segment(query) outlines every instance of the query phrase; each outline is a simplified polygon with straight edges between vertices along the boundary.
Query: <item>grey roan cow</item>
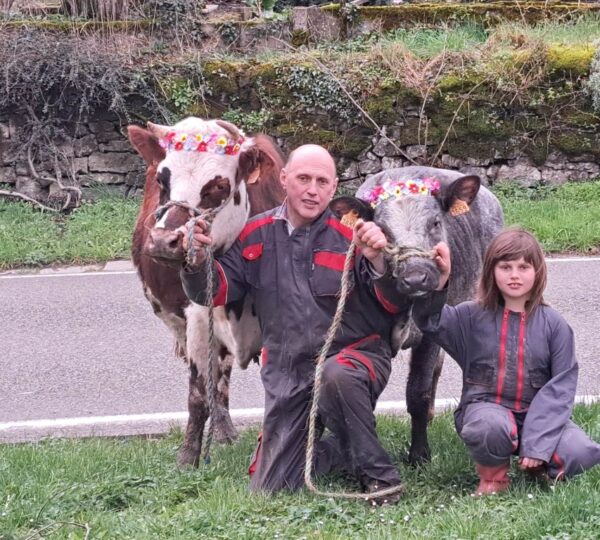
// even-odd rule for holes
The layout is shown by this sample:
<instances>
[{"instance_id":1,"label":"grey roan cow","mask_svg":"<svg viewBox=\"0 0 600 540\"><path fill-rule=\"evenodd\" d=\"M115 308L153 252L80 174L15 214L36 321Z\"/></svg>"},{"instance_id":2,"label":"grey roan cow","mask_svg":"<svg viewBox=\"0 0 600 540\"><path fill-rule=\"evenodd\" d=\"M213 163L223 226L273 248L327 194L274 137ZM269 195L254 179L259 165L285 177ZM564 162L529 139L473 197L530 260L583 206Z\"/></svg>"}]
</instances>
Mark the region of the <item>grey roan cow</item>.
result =
<instances>
[{"instance_id":1,"label":"grey roan cow","mask_svg":"<svg viewBox=\"0 0 600 540\"><path fill-rule=\"evenodd\" d=\"M358 198L342 197L332 201L331 207L339 216L354 208L363 218L375 221L384 231L392 247L431 250L439 241L445 241L450 247L453 264L449 285L448 302L453 305L473 297L485 250L491 240L503 227L503 216L501 207L495 196L482 185L478 176L466 176L455 171L426 167L413 166L384 171L372 177L360 186L356 194ZM443 361L443 353L439 347L420 333L409 318L410 309L399 315L393 337L393 351L411 348L411 361L406 393L407 408L412 420L412 432L409 461L414 464L429 461L430 453L427 438L427 424L433 415L436 388ZM438 284L439 273L433 260L424 258L411 258L396 265L397 290L407 296L407 307L411 305L411 298L425 295L434 290ZM371 189L388 181L427 179L438 179L441 189L434 195L414 195L392 196L379 202L374 209L363 200Z\"/></svg>"}]
</instances>

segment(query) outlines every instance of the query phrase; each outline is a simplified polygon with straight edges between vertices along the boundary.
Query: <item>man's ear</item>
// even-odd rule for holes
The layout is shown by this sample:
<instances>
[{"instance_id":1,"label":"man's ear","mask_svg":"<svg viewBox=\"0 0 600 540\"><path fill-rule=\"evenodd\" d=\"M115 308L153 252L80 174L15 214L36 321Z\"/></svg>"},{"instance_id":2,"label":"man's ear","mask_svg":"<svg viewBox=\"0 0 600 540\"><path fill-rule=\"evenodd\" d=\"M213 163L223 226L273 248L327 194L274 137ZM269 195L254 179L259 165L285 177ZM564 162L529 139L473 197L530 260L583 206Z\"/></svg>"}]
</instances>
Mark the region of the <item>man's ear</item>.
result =
<instances>
[{"instance_id":1,"label":"man's ear","mask_svg":"<svg viewBox=\"0 0 600 540\"><path fill-rule=\"evenodd\" d=\"M454 215L459 215L469 211L469 207L477 195L481 185L481 180L477 175L462 176L443 188L439 196L443 209L450 212Z\"/></svg>"},{"instance_id":2,"label":"man's ear","mask_svg":"<svg viewBox=\"0 0 600 540\"><path fill-rule=\"evenodd\" d=\"M336 216L341 220L344 215L354 212L359 217L366 221L372 221L374 216L374 211L371 206L356 197L342 196L334 199L329 203L329 207Z\"/></svg>"}]
</instances>

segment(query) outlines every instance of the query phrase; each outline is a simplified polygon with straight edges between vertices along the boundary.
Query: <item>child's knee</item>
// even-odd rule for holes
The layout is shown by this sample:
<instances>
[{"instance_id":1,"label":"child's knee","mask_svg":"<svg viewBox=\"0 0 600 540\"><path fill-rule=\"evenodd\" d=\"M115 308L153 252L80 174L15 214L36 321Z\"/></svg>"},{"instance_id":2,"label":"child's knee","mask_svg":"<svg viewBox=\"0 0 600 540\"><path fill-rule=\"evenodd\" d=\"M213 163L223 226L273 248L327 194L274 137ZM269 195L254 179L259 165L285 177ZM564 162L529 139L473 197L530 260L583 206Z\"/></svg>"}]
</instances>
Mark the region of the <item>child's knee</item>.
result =
<instances>
[{"instance_id":1,"label":"child's knee","mask_svg":"<svg viewBox=\"0 0 600 540\"><path fill-rule=\"evenodd\" d=\"M508 459L514 450L515 444L505 426L500 423L492 416L488 418L482 417L475 418L465 423L460 433L462 439L468 447L474 459L479 462L485 465L494 465Z\"/></svg>"}]
</instances>

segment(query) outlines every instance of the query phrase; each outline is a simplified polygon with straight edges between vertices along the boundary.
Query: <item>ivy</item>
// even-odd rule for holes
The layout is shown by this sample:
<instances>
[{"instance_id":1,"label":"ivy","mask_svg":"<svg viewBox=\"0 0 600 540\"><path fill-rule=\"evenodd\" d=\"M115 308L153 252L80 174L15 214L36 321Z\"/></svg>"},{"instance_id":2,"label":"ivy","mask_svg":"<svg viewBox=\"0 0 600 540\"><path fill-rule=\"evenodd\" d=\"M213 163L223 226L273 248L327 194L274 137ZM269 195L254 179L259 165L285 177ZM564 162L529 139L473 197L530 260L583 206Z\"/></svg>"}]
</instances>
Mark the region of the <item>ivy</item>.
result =
<instances>
[{"instance_id":1,"label":"ivy","mask_svg":"<svg viewBox=\"0 0 600 540\"><path fill-rule=\"evenodd\" d=\"M327 112L349 121L354 113L351 103L345 94L341 91L340 86L336 80L328 74L315 68L303 66L294 66L282 74L285 78L286 84L299 105L310 113L315 109Z\"/></svg>"}]
</instances>

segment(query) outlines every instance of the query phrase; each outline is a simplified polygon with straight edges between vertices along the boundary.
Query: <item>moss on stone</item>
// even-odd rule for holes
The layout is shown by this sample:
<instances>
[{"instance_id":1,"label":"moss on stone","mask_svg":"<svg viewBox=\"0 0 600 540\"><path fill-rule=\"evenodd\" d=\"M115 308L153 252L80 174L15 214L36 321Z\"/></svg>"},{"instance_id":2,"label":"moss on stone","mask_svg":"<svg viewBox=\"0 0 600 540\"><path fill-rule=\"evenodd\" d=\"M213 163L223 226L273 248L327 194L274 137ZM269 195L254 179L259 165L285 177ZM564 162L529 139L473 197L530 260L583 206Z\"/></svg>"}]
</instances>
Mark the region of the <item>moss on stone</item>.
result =
<instances>
[{"instance_id":1,"label":"moss on stone","mask_svg":"<svg viewBox=\"0 0 600 540\"><path fill-rule=\"evenodd\" d=\"M581 76L589 74L592 60L596 49L594 45L590 44L568 45L553 44L548 47L548 67L551 72L557 72L561 74L568 73L577 76Z\"/></svg>"},{"instance_id":2,"label":"moss on stone","mask_svg":"<svg viewBox=\"0 0 600 540\"><path fill-rule=\"evenodd\" d=\"M154 22L148 19L130 20L104 21L87 20L81 21L69 19L61 20L35 19L11 20L4 21L0 19L3 28L17 28L24 27L36 29L64 32L69 32L78 33L82 31L100 31L104 30L111 31L120 31L141 30L151 28Z\"/></svg>"},{"instance_id":3,"label":"moss on stone","mask_svg":"<svg viewBox=\"0 0 600 540\"><path fill-rule=\"evenodd\" d=\"M546 140L536 140L531 144L524 147L524 152L531 160L536 166L540 166L544 164L548 156L549 150Z\"/></svg>"},{"instance_id":4,"label":"moss on stone","mask_svg":"<svg viewBox=\"0 0 600 540\"><path fill-rule=\"evenodd\" d=\"M484 2L465 4L425 3L417 4L409 4L394 6L370 6L358 8L359 18L365 21L378 21L381 30L386 31L401 27L408 27L422 25L457 23L469 21L487 26L491 26L506 21L524 21L528 23L534 23L551 18L559 18L565 20L579 16L584 13L600 12L600 6L596 5L583 4L573 1L561 1L557 0L546 2L533 1L516 2L512 0L508 1ZM324 11L336 16L340 17L340 4L331 4L320 8Z\"/></svg>"},{"instance_id":5,"label":"moss on stone","mask_svg":"<svg viewBox=\"0 0 600 540\"><path fill-rule=\"evenodd\" d=\"M239 87L237 82L239 73L244 67L239 64L222 60L211 60L202 64L202 70L204 75L213 94L224 93L222 94L236 95L239 91Z\"/></svg>"},{"instance_id":6,"label":"moss on stone","mask_svg":"<svg viewBox=\"0 0 600 540\"><path fill-rule=\"evenodd\" d=\"M305 30L294 30L291 34L291 44L295 47L299 47L308 44L310 36L309 32Z\"/></svg>"},{"instance_id":7,"label":"moss on stone","mask_svg":"<svg viewBox=\"0 0 600 540\"><path fill-rule=\"evenodd\" d=\"M568 156L574 156L586 153L591 153L596 156L600 156L600 142L594 134L577 132L578 131L568 132L563 131L555 134L551 137L551 144L560 150Z\"/></svg>"}]
</instances>

